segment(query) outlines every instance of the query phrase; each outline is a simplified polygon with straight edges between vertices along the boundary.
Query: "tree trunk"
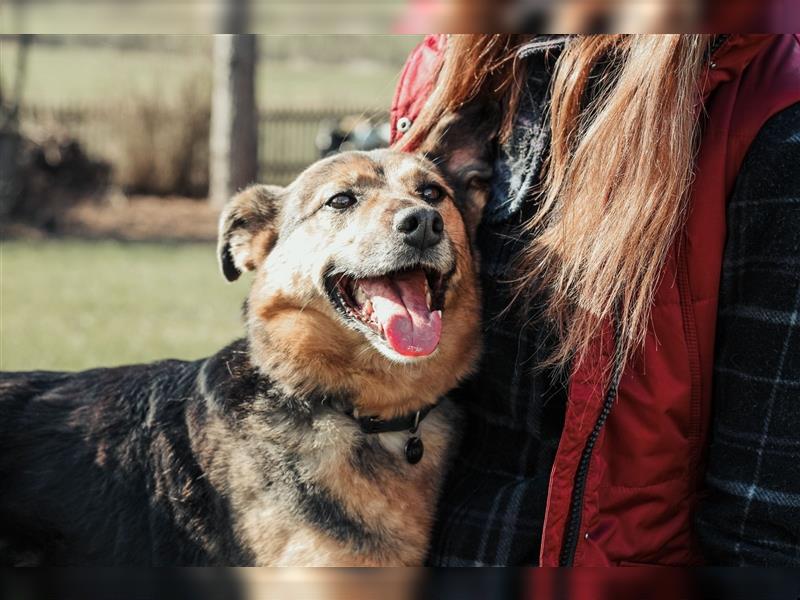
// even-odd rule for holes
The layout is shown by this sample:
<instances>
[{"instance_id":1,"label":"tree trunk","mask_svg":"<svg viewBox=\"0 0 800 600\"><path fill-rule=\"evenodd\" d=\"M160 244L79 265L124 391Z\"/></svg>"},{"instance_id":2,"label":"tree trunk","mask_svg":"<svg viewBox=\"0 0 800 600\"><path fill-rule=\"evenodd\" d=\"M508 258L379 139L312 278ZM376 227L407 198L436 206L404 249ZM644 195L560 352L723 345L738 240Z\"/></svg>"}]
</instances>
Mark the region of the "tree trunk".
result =
<instances>
[{"instance_id":1,"label":"tree trunk","mask_svg":"<svg viewBox=\"0 0 800 600\"><path fill-rule=\"evenodd\" d=\"M22 140L20 132L20 113L27 74L28 60L28 52L33 36L29 35L18 35L17 40L17 63L12 93L8 94L0 85L0 218L4 218L10 215L22 199L20 197L23 184L19 168L20 153L22 146ZM16 11L22 11L18 6Z\"/></svg>"},{"instance_id":2,"label":"tree trunk","mask_svg":"<svg viewBox=\"0 0 800 600\"><path fill-rule=\"evenodd\" d=\"M214 37L214 64L210 142L210 180L209 199L213 206L221 207L238 190L256 181L258 169L258 117L255 102L255 72L257 53L256 36L249 34L221 34Z\"/></svg>"}]
</instances>

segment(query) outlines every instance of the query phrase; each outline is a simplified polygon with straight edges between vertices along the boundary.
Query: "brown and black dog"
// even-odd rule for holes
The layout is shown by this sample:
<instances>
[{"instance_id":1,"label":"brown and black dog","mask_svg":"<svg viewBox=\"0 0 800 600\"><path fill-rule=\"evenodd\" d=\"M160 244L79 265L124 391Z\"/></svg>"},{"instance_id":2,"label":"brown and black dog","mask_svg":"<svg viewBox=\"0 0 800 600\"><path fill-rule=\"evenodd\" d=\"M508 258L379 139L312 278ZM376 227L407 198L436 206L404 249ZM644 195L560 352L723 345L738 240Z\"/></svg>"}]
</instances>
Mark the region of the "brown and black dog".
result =
<instances>
[{"instance_id":1,"label":"brown and black dog","mask_svg":"<svg viewBox=\"0 0 800 600\"><path fill-rule=\"evenodd\" d=\"M345 153L315 163L286 188L258 185L239 193L222 212L218 254L225 278L235 281L243 271L255 272L245 308L247 336L209 358L194 362L170 361L77 373L30 372L0 374L0 559L7 564L421 565L426 553L438 491L456 429L458 413L444 395L472 370L480 350L477 260L471 241L486 191L480 182L489 173L485 144L459 144L460 152L447 151L459 119L443 123L426 150L428 157L387 150Z\"/></svg>"}]
</instances>

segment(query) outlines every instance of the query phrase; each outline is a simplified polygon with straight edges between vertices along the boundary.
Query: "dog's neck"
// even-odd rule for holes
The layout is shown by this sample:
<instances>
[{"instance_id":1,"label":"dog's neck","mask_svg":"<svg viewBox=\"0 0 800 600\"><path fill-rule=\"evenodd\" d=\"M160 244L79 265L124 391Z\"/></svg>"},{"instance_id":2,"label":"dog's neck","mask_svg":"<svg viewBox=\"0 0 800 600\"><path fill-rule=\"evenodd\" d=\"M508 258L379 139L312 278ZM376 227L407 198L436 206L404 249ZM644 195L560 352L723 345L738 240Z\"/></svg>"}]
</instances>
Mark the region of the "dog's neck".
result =
<instances>
[{"instance_id":1,"label":"dog's neck","mask_svg":"<svg viewBox=\"0 0 800 600\"><path fill-rule=\"evenodd\" d=\"M250 350L252 363L288 397L336 399L336 403L360 416L371 417L385 421L414 414L436 405L442 395L455 385L455 380L425 382L427 370L416 365L393 364L382 357L365 358L361 352L346 350L339 355L316 351L310 360L307 348L314 340L303 340L303 335L295 334L291 340L282 340L278 330L277 335L268 328L261 328L258 333L250 336ZM274 352L276 346L281 348L282 352Z\"/></svg>"},{"instance_id":2,"label":"dog's neck","mask_svg":"<svg viewBox=\"0 0 800 600\"><path fill-rule=\"evenodd\" d=\"M209 370L228 375L227 390L236 390L233 396L245 398L254 395L269 394L268 390L278 389L279 393L271 401L279 401L287 411L310 419L320 407L326 407L342 414L353 420L365 434L400 432L415 429L438 404L438 398L425 406L414 408L406 413L388 416L371 410L371 403L357 403L352 394L331 389L311 388L310 384L300 388L289 388L276 377L274 372L260 368L254 360L251 345L248 340L239 340L210 359L212 366L207 368L207 376Z\"/></svg>"}]
</instances>

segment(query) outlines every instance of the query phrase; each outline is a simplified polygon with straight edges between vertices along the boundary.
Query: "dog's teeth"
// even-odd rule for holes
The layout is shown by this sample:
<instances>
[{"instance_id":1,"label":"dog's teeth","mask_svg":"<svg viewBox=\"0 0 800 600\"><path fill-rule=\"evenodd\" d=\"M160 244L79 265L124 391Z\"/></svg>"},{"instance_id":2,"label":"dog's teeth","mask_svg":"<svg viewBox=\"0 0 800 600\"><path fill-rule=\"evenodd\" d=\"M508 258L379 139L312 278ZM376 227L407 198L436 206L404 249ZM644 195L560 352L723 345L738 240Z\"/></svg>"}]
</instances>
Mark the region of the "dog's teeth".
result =
<instances>
[{"instance_id":1,"label":"dog's teeth","mask_svg":"<svg viewBox=\"0 0 800 600\"><path fill-rule=\"evenodd\" d=\"M367 296L361 287L357 285L354 290L354 298L360 305L364 305L368 300Z\"/></svg>"},{"instance_id":2,"label":"dog's teeth","mask_svg":"<svg viewBox=\"0 0 800 600\"><path fill-rule=\"evenodd\" d=\"M428 309L430 310L432 305L432 300L431 291L426 281L426 301Z\"/></svg>"},{"instance_id":3,"label":"dog's teeth","mask_svg":"<svg viewBox=\"0 0 800 600\"><path fill-rule=\"evenodd\" d=\"M363 302L362 307L363 312L367 317L371 317L373 313L373 309L372 304L370 299L367 299Z\"/></svg>"},{"instance_id":4,"label":"dog's teeth","mask_svg":"<svg viewBox=\"0 0 800 600\"><path fill-rule=\"evenodd\" d=\"M434 314L438 314L439 318L441 319L443 315L442 310L441 310L434 311Z\"/></svg>"}]
</instances>

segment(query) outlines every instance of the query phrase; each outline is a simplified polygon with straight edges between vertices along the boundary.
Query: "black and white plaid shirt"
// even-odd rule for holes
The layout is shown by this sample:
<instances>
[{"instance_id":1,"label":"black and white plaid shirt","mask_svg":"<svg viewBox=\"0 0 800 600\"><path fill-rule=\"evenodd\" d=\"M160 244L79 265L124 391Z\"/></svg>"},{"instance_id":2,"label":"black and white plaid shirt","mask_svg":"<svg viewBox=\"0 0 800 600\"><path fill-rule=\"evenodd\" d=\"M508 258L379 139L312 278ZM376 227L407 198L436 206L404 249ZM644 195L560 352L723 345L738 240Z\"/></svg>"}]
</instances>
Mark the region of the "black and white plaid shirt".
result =
<instances>
[{"instance_id":1,"label":"black and white plaid shirt","mask_svg":"<svg viewBox=\"0 0 800 600\"><path fill-rule=\"evenodd\" d=\"M697 528L710 564L800 566L800 103L777 114L764 126L748 152L728 207L728 237L724 255L718 319L714 381L714 406L710 460L706 478L710 494L697 515Z\"/></svg>"},{"instance_id":2,"label":"black and white plaid shirt","mask_svg":"<svg viewBox=\"0 0 800 600\"><path fill-rule=\"evenodd\" d=\"M778 114L762 129L744 162L728 210L728 242L725 250L718 322L713 434L707 481L711 492L698 517L698 529L711 564L800 564L800 104ZM510 302L508 279L513 276L512 262L526 242L518 228L535 210L529 197L550 138L544 111L551 56L529 55L529 82L510 141L500 149L492 197L478 238L482 255L485 349L479 373L453 396L467 411L466 432L444 488L429 563L441 566L537 564L549 477L563 423L566 394L565 382L533 368L548 351L548 338L536 327L525 326L531 316L505 310Z\"/></svg>"}]
</instances>

